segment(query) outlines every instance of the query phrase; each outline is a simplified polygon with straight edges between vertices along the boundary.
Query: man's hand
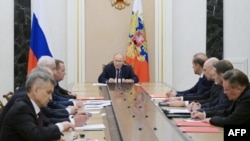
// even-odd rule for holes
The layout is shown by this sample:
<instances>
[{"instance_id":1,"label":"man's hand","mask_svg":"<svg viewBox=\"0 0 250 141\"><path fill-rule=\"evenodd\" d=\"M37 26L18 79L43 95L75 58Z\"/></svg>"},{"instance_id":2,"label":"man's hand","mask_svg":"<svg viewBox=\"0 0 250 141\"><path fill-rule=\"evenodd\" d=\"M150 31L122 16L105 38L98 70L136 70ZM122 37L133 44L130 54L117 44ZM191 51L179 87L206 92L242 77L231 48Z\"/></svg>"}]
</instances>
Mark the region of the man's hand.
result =
<instances>
[{"instance_id":1,"label":"man's hand","mask_svg":"<svg viewBox=\"0 0 250 141\"><path fill-rule=\"evenodd\" d=\"M166 97L175 97L176 96L176 92L173 90L168 90L170 91L166 92Z\"/></svg>"},{"instance_id":2,"label":"man's hand","mask_svg":"<svg viewBox=\"0 0 250 141\"><path fill-rule=\"evenodd\" d=\"M78 127L83 126L86 122L88 118L88 115L83 115L77 114L79 115L76 115L73 117L75 122L75 126Z\"/></svg>"},{"instance_id":3,"label":"man's hand","mask_svg":"<svg viewBox=\"0 0 250 141\"><path fill-rule=\"evenodd\" d=\"M67 130L72 129L74 132L75 128L74 124L71 123L67 121L63 121L65 122L61 122L63 126L63 131L69 131Z\"/></svg>"},{"instance_id":4,"label":"man's hand","mask_svg":"<svg viewBox=\"0 0 250 141\"><path fill-rule=\"evenodd\" d=\"M191 102L188 106L189 111L196 111L201 108L201 104L197 102Z\"/></svg>"},{"instance_id":5,"label":"man's hand","mask_svg":"<svg viewBox=\"0 0 250 141\"><path fill-rule=\"evenodd\" d=\"M191 113L191 118L193 119L197 119L201 120L205 119L205 116L203 112L199 112L196 111L192 112Z\"/></svg>"},{"instance_id":6,"label":"man's hand","mask_svg":"<svg viewBox=\"0 0 250 141\"><path fill-rule=\"evenodd\" d=\"M79 100L75 100L75 103L78 108L84 107L83 106L83 101Z\"/></svg>"},{"instance_id":7,"label":"man's hand","mask_svg":"<svg viewBox=\"0 0 250 141\"><path fill-rule=\"evenodd\" d=\"M111 78L110 77L107 81L107 83L116 83L115 79Z\"/></svg>"},{"instance_id":8,"label":"man's hand","mask_svg":"<svg viewBox=\"0 0 250 141\"><path fill-rule=\"evenodd\" d=\"M73 115L77 113L78 109L78 107L76 106L70 106L66 107L70 110L70 114Z\"/></svg>"}]
</instances>

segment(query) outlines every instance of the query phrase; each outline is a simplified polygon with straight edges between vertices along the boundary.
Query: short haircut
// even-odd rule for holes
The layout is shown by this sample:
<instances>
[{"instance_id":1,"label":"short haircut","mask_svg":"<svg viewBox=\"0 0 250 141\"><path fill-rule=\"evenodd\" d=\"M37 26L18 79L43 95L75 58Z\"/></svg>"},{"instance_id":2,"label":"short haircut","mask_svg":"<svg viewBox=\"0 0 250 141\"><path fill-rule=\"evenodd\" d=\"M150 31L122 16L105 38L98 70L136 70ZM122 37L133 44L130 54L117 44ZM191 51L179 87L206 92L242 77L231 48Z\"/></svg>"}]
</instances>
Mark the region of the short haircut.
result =
<instances>
[{"instance_id":1,"label":"short haircut","mask_svg":"<svg viewBox=\"0 0 250 141\"><path fill-rule=\"evenodd\" d=\"M57 59L55 59L56 70L59 70L60 68L60 63L64 64L65 63L61 60Z\"/></svg>"},{"instance_id":2,"label":"short haircut","mask_svg":"<svg viewBox=\"0 0 250 141\"><path fill-rule=\"evenodd\" d=\"M239 86L239 85L242 86L248 86L249 84L249 80L246 74L245 74L241 71L237 69L233 69L226 71L223 75L223 79L229 82L229 83L232 87Z\"/></svg>"},{"instance_id":3,"label":"short haircut","mask_svg":"<svg viewBox=\"0 0 250 141\"><path fill-rule=\"evenodd\" d=\"M230 61L226 60L220 60L218 61L213 63L213 67L217 68L216 69L216 73L221 74L219 73L223 73L234 68L232 63Z\"/></svg>"},{"instance_id":4,"label":"short haircut","mask_svg":"<svg viewBox=\"0 0 250 141\"><path fill-rule=\"evenodd\" d=\"M193 57L193 61L191 61L195 64L199 64L202 68L205 62L208 58L207 58L206 54L202 53L196 53Z\"/></svg>"},{"instance_id":5,"label":"short haircut","mask_svg":"<svg viewBox=\"0 0 250 141\"><path fill-rule=\"evenodd\" d=\"M26 92L30 92L31 89L36 82L40 81L47 82L51 82L54 86L56 83L52 75L51 76L51 72L45 67L38 67L36 68L35 68L31 71L27 77L27 79L25 85Z\"/></svg>"},{"instance_id":6,"label":"short haircut","mask_svg":"<svg viewBox=\"0 0 250 141\"><path fill-rule=\"evenodd\" d=\"M55 59L49 56L41 56L38 61L37 64L38 67L45 66L45 67L49 67L54 64L55 64Z\"/></svg>"}]
</instances>

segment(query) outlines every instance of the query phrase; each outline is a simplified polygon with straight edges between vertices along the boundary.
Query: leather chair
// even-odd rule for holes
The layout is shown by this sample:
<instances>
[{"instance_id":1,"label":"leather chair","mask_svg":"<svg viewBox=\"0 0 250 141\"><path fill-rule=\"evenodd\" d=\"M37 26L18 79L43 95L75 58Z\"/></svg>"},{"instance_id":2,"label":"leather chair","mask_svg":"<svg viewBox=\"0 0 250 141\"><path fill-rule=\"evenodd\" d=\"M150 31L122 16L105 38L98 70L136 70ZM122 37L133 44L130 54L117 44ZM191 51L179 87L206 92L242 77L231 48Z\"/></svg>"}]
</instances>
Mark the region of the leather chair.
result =
<instances>
[{"instance_id":1,"label":"leather chair","mask_svg":"<svg viewBox=\"0 0 250 141\"><path fill-rule=\"evenodd\" d=\"M1 113L4 107L2 102L0 100L0 113Z\"/></svg>"},{"instance_id":2,"label":"leather chair","mask_svg":"<svg viewBox=\"0 0 250 141\"><path fill-rule=\"evenodd\" d=\"M8 93L4 95L3 94L3 98L5 98L8 102L9 100L13 95L15 93L12 92L10 92Z\"/></svg>"}]
</instances>

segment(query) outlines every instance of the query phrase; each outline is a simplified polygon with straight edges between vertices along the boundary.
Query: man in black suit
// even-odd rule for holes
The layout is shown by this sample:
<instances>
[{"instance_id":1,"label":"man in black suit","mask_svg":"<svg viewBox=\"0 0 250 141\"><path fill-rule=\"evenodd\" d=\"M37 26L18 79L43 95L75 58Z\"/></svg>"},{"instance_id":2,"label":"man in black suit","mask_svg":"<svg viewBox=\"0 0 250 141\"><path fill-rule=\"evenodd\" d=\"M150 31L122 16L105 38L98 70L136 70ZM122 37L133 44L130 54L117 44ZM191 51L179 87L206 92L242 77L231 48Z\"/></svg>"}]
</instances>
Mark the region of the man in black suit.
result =
<instances>
[{"instance_id":1,"label":"man in black suit","mask_svg":"<svg viewBox=\"0 0 250 141\"><path fill-rule=\"evenodd\" d=\"M138 83L139 81L138 77L135 74L132 67L130 65L124 64L124 59L122 55L120 54L115 54L113 58L113 62L109 64L107 64L104 68L102 72L98 78L98 82L101 83Z\"/></svg>"},{"instance_id":2,"label":"man in black suit","mask_svg":"<svg viewBox=\"0 0 250 141\"><path fill-rule=\"evenodd\" d=\"M27 93L23 98L17 100L13 106L9 110L3 120L3 121L0 133L0 140L3 141L15 140L24 141L32 141L36 140L39 141L43 141L56 140L61 139L61 132L67 130L71 128L74 130L74 124L67 121L54 124L48 121L42 114L40 108L46 107L48 103L52 98L52 93L54 88L55 82L53 77L49 73L48 69L42 68L36 68L28 75L25 86L25 89Z\"/></svg>"},{"instance_id":3,"label":"man in black suit","mask_svg":"<svg viewBox=\"0 0 250 141\"><path fill-rule=\"evenodd\" d=\"M230 105L231 107L232 101L228 99L228 97L224 94L223 89L223 77L222 79L223 73L224 73L229 70L233 69L233 67L232 63L227 60L221 60L213 64L213 66L215 69L215 83L220 86L221 86L221 89L219 90L217 95L215 99L207 99L194 102L193 101L190 105L189 103L189 109L192 111L196 111L196 110L200 111L209 112L209 111L227 109Z\"/></svg>"},{"instance_id":4,"label":"man in black suit","mask_svg":"<svg viewBox=\"0 0 250 141\"><path fill-rule=\"evenodd\" d=\"M59 82L63 80L66 73L65 65L63 61L58 59L55 59L56 70L55 79L57 83L55 87L54 92L55 94L63 97L74 99L76 99L76 94L73 93L69 91L62 88L59 84Z\"/></svg>"},{"instance_id":5,"label":"man in black suit","mask_svg":"<svg viewBox=\"0 0 250 141\"><path fill-rule=\"evenodd\" d=\"M201 95L203 94L210 89L213 83L213 81L207 79L205 75L203 73L203 66L205 62L208 58L207 58L206 54L202 53L197 53L193 56L192 65L192 66L194 73L200 76L198 81L197 82L192 88L182 91L178 91L170 90L166 93L167 97L171 97L178 96L176 97L183 96L190 96Z\"/></svg>"},{"instance_id":6,"label":"man in black suit","mask_svg":"<svg viewBox=\"0 0 250 141\"><path fill-rule=\"evenodd\" d=\"M204 92L204 94L198 95L186 95L175 97L169 97L164 100L170 106L174 106L178 107L187 106L193 101L209 99L208 98L211 100L216 99L217 96L218 98L218 91L219 93L221 89L222 91L222 87L214 83L213 84L210 89ZM205 61L203 68L203 72L207 79L211 81L214 81L214 70L213 63L214 63L220 60L216 59L218 58L212 57Z\"/></svg>"},{"instance_id":7,"label":"man in black suit","mask_svg":"<svg viewBox=\"0 0 250 141\"><path fill-rule=\"evenodd\" d=\"M204 119L204 121L209 122L214 125L224 127L222 126L229 125L246 125L244 124L250 125L250 109L249 111L250 103L250 91L249 80L246 74L245 74L241 71L237 69L233 69L228 71L223 74L223 83L224 93L228 96L229 100L235 101L233 103L228 109L224 110L220 110L203 113L204 112L195 112L191 114L192 118L199 119ZM207 117L212 117L210 118L205 118Z\"/></svg>"}]
</instances>

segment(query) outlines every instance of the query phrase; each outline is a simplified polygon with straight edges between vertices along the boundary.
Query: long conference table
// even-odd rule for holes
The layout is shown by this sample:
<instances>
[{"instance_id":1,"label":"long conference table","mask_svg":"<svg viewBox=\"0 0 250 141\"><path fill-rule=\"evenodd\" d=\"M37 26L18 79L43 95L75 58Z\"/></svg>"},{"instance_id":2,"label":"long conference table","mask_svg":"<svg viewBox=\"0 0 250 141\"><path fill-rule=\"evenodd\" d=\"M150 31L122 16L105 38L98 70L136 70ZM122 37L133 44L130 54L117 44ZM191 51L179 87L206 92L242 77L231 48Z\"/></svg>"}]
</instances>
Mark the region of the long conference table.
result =
<instances>
[{"instance_id":1,"label":"long conference table","mask_svg":"<svg viewBox=\"0 0 250 141\"><path fill-rule=\"evenodd\" d=\"M85 109L86 112L90 112L94 113L88 120L86 124L89 125L104 124L105 128L101 130L90 131L84 130L69 131L64 133L66 141L71 141L75 138L82 138L86 140L99 141L167 141L165 140L174 141L223 141L223 128L216 127L221 131L217 133L183 133L180 129L175 123L175 119L171 119L167 118L161 108L157 104L157 100L151 98L151 94L163 94L171 88L163 83L151 83L129 84L112 84L102 85L90 83L76 83L72 85L71 90L79 96L84 97L89 97L89 99L93 99L96 97L103 97L104 100L111 100L111 105L105 107L99 110L89 110Z\"/></svg>"}]
</instances>

